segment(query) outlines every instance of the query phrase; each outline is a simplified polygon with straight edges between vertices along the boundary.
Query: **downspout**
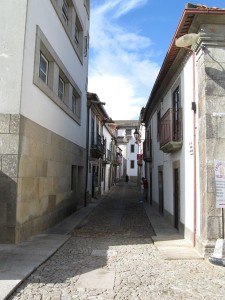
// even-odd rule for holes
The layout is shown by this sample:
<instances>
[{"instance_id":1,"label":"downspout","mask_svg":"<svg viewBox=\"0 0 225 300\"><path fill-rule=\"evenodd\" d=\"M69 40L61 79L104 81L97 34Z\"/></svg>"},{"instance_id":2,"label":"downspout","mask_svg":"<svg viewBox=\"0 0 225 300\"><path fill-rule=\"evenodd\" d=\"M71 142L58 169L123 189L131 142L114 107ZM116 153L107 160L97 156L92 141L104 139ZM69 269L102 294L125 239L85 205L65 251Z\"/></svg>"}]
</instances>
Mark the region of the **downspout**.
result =
<instances>
[{"instance_id":1,"label":"downspout","mask_svg":"<svg viewBox=\"0 0 225 300\"><path fill-rule=\"evenodd\" d=\"M192 52L192 63L193 83L193 99L192 103L193 117L193 160L193 169L194 167L193 174L193 245L195 248L196 244L196 214L197 208L196 210L197 204L197 197L196 195L197 189L196 185L197 187L196 164L196 118L196 102L195 98L196 90L195 80L196 76L195 71L195 51L189 48L185 47L183 47L183 48Z\"/></svg>"},{"instance_id":2,"label":"downspout","mask_svg":"<svg viewBox=\"0 0 225 300\"><path fill-rule=\"evenodd\" d=\"M195 75L195 51L190 48L186 47L181 47L188 51L192 52L192 63L193 83L193 100L192 102L193 118L193 161L194 159L193 166L194 170L193 171L193 185L194 183L193 190L193 245L195 248L196 244L196 214L197 208L196 210L197 204L197 198L196 194L197 190L196 184L197 186L196 173L196 106L195 95L196 91L195 80L196 76Z\"/></svg>"},{"instance_id":3,"label":"downspout","mask_svg":"<svg viewBox=\"0 0 225 300\"><path fill-rule=\"evenodd\" d=\"M193 146L194 154L193 152L194 158L194 199L194 206L193 210L194 218L193 223L194 221L193 228L193 245L195 248L196 244L196 212L197 200L196 193L197 189L196 184L197 186L196 177L196 106L195 95L196 91L195 82L195 52L193 51L192 50L193 69L193 100L192 104L193 116Z\"/></svg>"},{"instance_id":4,"label":"downspout","mask_svg":"<svg viewBox=\"0 0 225 300\"><path fill-rule=\"evenodd\" d=\"M89 139L90 139L89 135L90 131L89 129L90 119L89 121L90 117L90 113L91 105L88 105L87 103L87 120L86 125L87 123L86 134L86 181L85 185L86 183L85 190L85 196L84 207L88 206L87 205L87 197L88 181L88 173L89 157Z\"/></svg>"}]
</instances>

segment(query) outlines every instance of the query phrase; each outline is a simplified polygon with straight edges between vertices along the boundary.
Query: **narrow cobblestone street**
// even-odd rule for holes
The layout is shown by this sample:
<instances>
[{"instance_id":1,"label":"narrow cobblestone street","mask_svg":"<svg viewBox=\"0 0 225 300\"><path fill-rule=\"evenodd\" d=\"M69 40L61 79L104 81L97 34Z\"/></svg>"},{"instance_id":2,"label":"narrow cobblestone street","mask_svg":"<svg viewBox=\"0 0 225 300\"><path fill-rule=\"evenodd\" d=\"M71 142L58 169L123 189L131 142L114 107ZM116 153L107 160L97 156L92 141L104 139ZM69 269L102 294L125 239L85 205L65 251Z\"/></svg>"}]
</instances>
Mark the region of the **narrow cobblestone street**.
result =
<instances>
[{"instance_id":1,"label":"narrow cobblestone street","mask_svg":"<svg viewBox=\"0 0 225 300\"><path fill-rule=\"evenodd\" d=\"M155 233L142 205L138 200L140 196L136 186L130 183L119 183L99 204L79 228L74 229L71 238L48 260L29 276L9 299L20 300L30 299L41 300L68 300L72 299L83 300L107 300L114 299L118 300L171 299L225 299L224 285L225 281L225 268L212 265L207 261L202 259L184 260L164 260L159 251L153 243L151 237Z\"/></svg>"}]
</instances>

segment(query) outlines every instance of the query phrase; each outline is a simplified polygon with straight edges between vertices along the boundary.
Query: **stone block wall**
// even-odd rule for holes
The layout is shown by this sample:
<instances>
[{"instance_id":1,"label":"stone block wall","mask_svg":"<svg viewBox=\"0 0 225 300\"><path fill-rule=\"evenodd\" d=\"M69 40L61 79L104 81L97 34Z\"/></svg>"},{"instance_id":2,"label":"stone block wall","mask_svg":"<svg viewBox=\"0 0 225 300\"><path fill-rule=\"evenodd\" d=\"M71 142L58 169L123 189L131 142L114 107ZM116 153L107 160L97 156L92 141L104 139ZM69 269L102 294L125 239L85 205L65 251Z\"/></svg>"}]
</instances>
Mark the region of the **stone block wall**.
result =
<instances>
[{"instance_id":1,"label":"stone block wall","mask_svg":"<svg viewBox=\"0 0 225 300\"><path fill-rule=\"evenodd\" d=\"M22 116L1 115L0 120L1 124L0 141L0 164L1 168L0 185L1 190L0 197L0 242L13 243L17 243L26 239L30 236L44 231L75 211L79 207L84 206L85 186L85 164L86 150L60 136Z\"/></svg>"},{"instance_id":2,"label":"stone block wall","mask_svg":"<svg viewBox=\"0 0 225 300\"><path fill-rule=\"evenodd\" d=\"M11 243L15 241L16 212L17 190L17 183L18 161L19 135L19 127L20 119L19 115L0 114L0 242Z\"/></svg>"},{"instance_id":3,"label":"stone block wall","mask_svg":"<svg viewBox=\"0 0 225 300\"><path fill-rule=\"evenodd\" d=\"M222 220L221 215L221 209L216 208L216 201L214 175L214 159L225 160L225 117L216 117L216 113L225 113L225 86L224 82L225 76L225 42L221 43L221 25L210 26L205 24L202 29L206 37L202 37L205 47L197 63L198 71L199 90L198 101L198 115L199 141L198 145L199 149L199 166L201 218L200 223L201 233L198 241L206 255L213 251L214 242L221 237ZM213 32L210 32L211 28L213 28ZM208 38L210 35L210 41Z\"/></svg>"},{"instance_id":4,"label":"stone block wall","mask_svg":"<svg viewBox=\"0 0 225 300\"><path fill-rule=\"evenodd\" d=\"M78 207L84 205L85 185L85 150L62 137L46 129L24 117L21 117L20 132L19 155L17 219L16 234L16 241L19 242L50 227L75 211ZM74 182L72 185L72 168L73 170L73 178Z\"/></svg>"}]
</instances>

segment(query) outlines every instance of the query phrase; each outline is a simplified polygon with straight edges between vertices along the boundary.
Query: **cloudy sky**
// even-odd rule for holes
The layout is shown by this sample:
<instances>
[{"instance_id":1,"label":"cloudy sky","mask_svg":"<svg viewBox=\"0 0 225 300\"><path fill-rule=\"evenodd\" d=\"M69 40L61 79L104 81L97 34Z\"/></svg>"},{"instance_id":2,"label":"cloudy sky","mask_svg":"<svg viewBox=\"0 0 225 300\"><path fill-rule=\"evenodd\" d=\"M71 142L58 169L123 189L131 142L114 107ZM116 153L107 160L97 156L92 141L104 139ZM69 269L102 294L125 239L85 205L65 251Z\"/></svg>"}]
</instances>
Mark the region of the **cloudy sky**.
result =
<instances>
[{"instance_id":1,"label":"cloudy sky","mask_svg":"<svg viewBox=\"0 0 225 300\"><path fill-rule=\"evenodd\" d=\"M181 0L126 0L91 0L91 7L90 46L89 61L89 81L88 90L98 95L101 101L106 102L105 108L110 117L116 120L121 119L138 119L141 108L145 105L165 56L182 14L185 4L189 1ZM210 6L225 7L225 2L221 0L209 1L205 0L204 4Z\"/></svg>"}]
</instances>

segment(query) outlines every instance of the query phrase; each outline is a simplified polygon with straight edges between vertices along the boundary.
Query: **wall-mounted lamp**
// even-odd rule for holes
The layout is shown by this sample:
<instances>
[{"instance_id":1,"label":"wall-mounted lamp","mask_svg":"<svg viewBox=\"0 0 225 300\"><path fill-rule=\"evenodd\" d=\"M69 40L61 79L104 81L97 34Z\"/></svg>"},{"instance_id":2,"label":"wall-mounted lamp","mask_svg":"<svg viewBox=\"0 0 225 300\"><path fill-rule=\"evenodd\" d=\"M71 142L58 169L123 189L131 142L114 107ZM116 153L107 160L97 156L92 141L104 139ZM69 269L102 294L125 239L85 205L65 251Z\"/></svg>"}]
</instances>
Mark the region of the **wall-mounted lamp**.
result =
<instances>
[{"instance_id":1,"label":"wall-mounted lamp","mask_svg":"<svg viewBox=\"0 0 225 300\"><path fill-rule=\"evenodd\" d=\"M200 35L195 33L188 33L190 34L186 34L182 36L177 39L176 38L175 44L177 47L184 48L192 45L196 43Z\"/></svg>"},{"instance_id":2,"label":"wall-mounted lamp","mask_svg":"<svg viewBox=\"0 0 225 300\"><path fill-rule=\"evenodd\" d=\"M134 137L136 141L137 141L140 135L136 127L134 134Z\"/></svg>"}]
</instances>

